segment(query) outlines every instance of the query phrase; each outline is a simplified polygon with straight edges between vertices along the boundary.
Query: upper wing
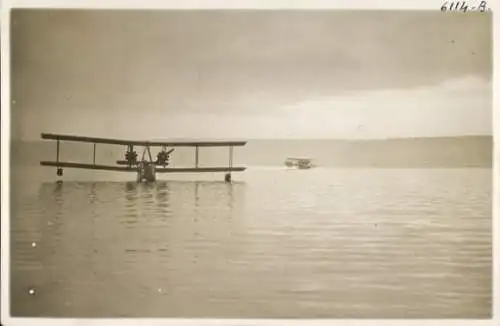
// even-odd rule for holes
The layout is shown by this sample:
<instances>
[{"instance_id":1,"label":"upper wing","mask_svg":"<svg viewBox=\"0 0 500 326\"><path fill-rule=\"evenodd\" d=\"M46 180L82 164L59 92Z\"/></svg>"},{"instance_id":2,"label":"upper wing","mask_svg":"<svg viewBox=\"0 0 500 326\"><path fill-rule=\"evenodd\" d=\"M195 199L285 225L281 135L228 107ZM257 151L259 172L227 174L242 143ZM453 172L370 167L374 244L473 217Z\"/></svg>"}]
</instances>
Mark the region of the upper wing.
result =
<instances>
[{"instance_id":1,"label":"upper wing","mask_svg":"<svg viewBox=\"0 0 500 326\"><path fill-rule=\"evenodd\" d=\"M246 145L246 141L197 141L177 142L155 141L146 141L126 140L103 138L81 136L67 135L56 134L42 133L40 138L45 139L67 141L83 142L107 144L119 145L156 146L179 147L207 147L242 146Z\"/></svg>"}]
</instances>

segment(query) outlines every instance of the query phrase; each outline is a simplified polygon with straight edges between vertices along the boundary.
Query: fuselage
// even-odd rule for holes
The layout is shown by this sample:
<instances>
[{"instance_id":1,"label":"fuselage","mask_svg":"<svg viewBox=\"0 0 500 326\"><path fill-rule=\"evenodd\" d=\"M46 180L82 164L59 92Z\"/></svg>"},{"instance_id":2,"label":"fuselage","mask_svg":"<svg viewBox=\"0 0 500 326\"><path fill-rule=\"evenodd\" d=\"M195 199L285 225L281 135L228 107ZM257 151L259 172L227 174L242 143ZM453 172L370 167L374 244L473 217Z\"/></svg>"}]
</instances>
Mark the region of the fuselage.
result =
<instances>
[{"instance_id":1,"label":"fuselage","mask_svg":"<svg viewBox=\"0 0 500 326\"><path fill-rule=\"evenodd\" d=\"M144 181L149 182L154 182L156 179L156 168L155 163L151 162L143 161L137 165L137 181L140 182Z\"/></svg>"}]
</instances>

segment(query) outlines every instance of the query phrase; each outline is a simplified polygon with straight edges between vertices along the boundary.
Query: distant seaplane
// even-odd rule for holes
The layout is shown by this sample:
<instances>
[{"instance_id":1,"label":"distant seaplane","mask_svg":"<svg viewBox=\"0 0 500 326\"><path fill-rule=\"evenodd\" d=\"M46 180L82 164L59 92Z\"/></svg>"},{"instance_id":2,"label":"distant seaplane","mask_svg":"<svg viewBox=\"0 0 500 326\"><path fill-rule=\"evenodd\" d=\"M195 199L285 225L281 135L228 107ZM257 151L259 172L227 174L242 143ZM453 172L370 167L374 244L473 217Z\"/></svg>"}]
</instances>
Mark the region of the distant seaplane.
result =
<instances>
[{"instance_id":1,"label":"distant seaplane","mask_svg":"<svg viewBox=\"0 0 500 326\"><path fill-rule=\"evenodd\" d=\"M52 166L57 168L57 176L63 176L63 168L71 168L128 172L137 172L137 182L154 182L156 179L156 173L195 173L199 172L204 173L225 172L225 182L231 182L231 172L241 172L247 169L244 167L233 167L233 148L246 145L246 141L206 141L176 142L154 141L140 141L90 137L69 135L42 133L41 138L47 140L55 140L57 143L56 161L40 161L41 166ZM60 154L60 142L63 141L93 143L93 152L92 163L61 162L59 158ZM222 167L199 167L199 147L229 147L229 159L228 166ZM96 144L120 145L127 146L124 160L117 160L115 165L106 165L96 164ZM167 167L170 163L170 156L176 147L193 147L195 150L194 167L188 168L171 168ZM162 149L154 161L151 153L151 147L161 147ZM142 157L138 161L138 155L134 148L136 146L143 148Z\"/></svg>"},{"instance_id":2,"label":"distant seaplane","mask_svg":"<svg viewBox=\"0 0 500 326\"><path fill-rule=\"evenodd\" d=\"M314 166L312 163L312 159L308 158L287 158L285 161L285 165L289 168L305 169L309 169L313 167Z\"/></svg>"}]
</instances>

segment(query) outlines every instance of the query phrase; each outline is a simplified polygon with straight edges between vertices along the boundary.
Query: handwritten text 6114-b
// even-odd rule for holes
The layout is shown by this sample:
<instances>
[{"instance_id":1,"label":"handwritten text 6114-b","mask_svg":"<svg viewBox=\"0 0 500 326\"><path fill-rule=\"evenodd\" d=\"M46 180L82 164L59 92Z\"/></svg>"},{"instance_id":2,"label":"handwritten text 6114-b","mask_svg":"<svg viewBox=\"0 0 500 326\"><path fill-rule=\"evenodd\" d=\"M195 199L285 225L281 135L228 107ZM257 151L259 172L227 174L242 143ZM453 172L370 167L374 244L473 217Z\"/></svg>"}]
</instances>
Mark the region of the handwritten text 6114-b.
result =
<instances>
[{"instance_id":1,"label":"handwritten text 6114-b","mask_svg":"<svg viewBox=\"0 0 500 326\"><path fill-rule=\"evenodd\" d=\"M447 2L449 1L444 2L442 6L441 7L441 11L445 12L446 11L463 11L461 12L473 11L486 12L491 10L487 5L487 1L483 0L476 4L471 4L465 1L455 1Z\"/></svg>"}]
</instances>

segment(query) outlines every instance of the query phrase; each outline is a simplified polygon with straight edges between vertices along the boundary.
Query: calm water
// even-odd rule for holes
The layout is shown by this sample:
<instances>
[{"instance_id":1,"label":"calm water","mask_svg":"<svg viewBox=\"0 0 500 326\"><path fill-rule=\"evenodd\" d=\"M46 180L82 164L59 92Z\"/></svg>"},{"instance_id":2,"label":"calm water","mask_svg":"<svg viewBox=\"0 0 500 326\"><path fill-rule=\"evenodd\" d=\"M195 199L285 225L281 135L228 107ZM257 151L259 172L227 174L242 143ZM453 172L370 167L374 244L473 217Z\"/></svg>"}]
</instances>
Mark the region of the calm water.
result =
<instances>
[{"instance_id":1,"label":"calm water","mask_svg":"<svg viewBox=\"0 0 500 326\"><path fill-rule=\"evenodd\" d=\"M491 316L492 252L492 169L349 169L319 168L307 171L288 170L280 168L251 168L242 176L235 176L236 182L230 185L220 182L222 175L202 181L184 180L160 181L151 185L126 182L126 178L112 182L99 181L69 182L59 185L52 182L35 182L29 172L15 173L12 178L16 181L12 194L12 314L18 316L99 317L197 317L382 318L431 317L481 318Z\"/></svg>"}]
</instances>

